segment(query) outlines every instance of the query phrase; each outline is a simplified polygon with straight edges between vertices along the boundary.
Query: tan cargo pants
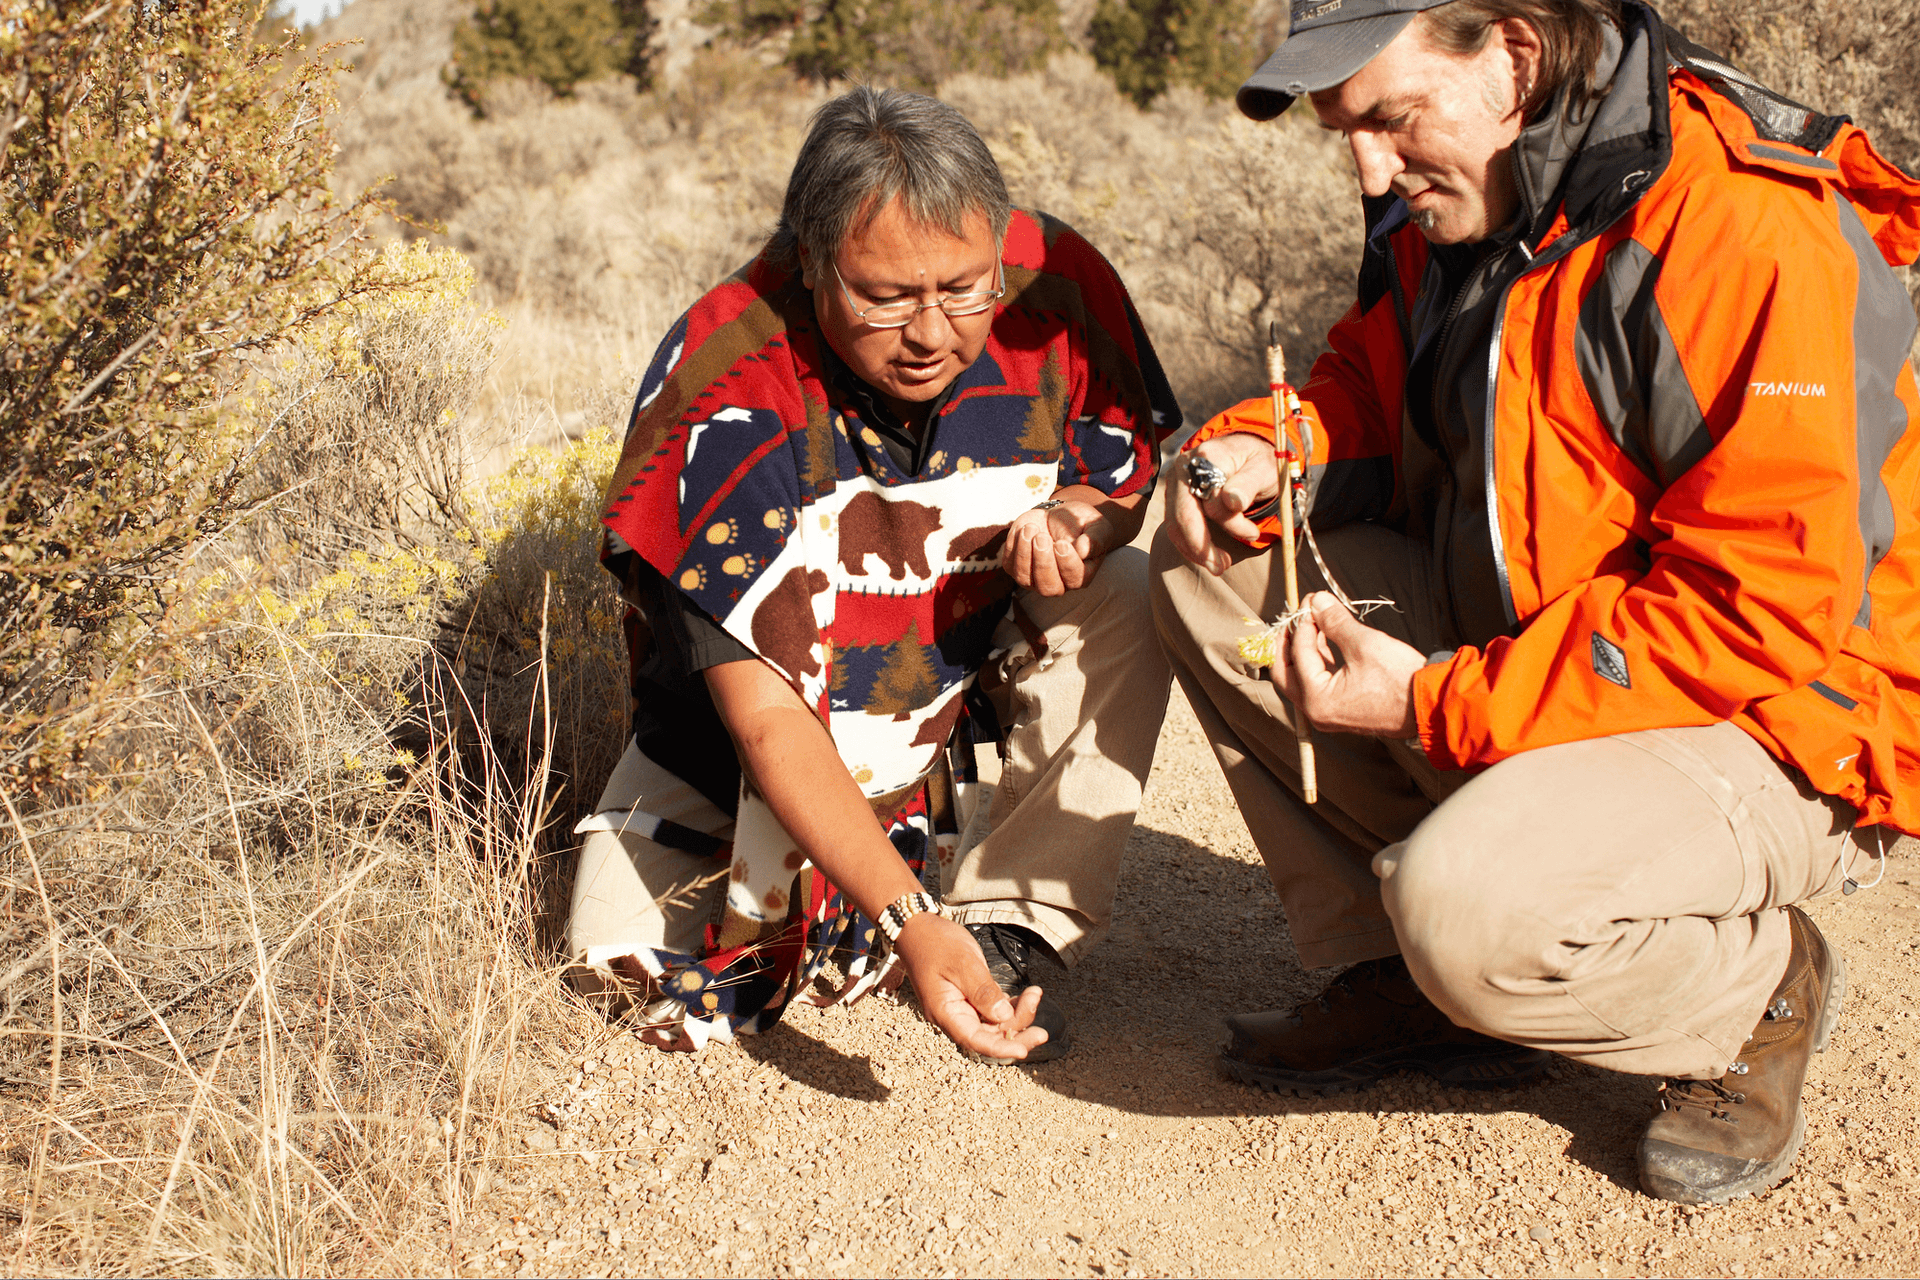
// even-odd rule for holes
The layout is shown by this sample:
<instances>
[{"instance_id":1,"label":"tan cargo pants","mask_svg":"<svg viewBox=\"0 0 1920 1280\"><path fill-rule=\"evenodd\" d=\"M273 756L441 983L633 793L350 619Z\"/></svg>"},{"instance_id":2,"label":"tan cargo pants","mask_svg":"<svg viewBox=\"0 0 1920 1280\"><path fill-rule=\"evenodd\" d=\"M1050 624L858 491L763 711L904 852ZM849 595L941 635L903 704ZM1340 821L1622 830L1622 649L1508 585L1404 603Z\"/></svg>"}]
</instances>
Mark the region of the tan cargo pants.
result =
<instances>
[{"instance_id":1,"label":"tan cargo pants","mask_svg":"<svg viewBox=\"0 0 1920 1280\"><path fill-rule=\"evenodd\" d=\"M1303 965L1338 966L1400 952L1423 991L1459 1025L1624 1072L1715 1079L1727 1070L1785 970L1790 944L1783 906L1839 890L1850 873L1869 881L1878 873L1876 832L1852 833L1852 807L1818 794L1731 724L1624 734L1529 751L1476 774L1435 771L1415 744L1342 734L1315 734L1319 803L1301 800L1292 708L1236 651L1250 614L1272 619L1285 612L1282 574L1272 557L1243 549L1219 579L1183 560L1163 530L1153 546L1154 617L1175 672L1205 729L1281 898ZM1366 524L1337 530L1319 539L1330 568L1350 598L1391 598L1401 611L1377 610L1366 621L1427 653L1458 645L1436 604L1427 548L1390 531ZM1308 558L1301 564L1303 592L1324 586Z\"/></svg>"},{"instance_id":2,"label":"tan cargo pants","mask_svg":"<svg viewBox=\"0 0 1920 1280\"><path fill-rule=\"evenodd\" d=\"M954 858L942 868L942 898L962 923L1009 922L1032 927L1070 964L1097 943L1109 930L1122 857L1152 760L1170 689L1170 673L1149 619L1147 555L1131 546L1108 554L1087 586L1050 599L1022 590L1017 598L1034 637L1009 617L994 634L997 657L980 673L1006 734L1007 753L997 784L968 816ZM696 950L703 925L716 917L724 897L724 874L715 879L711 861L657 845L634 832L597 831L588 836L579 855L568 929L570 958L594 970L640 946ZM725 839L732 821L685 783L630 745L599 801L598 811L638 808Z\"/></svg>"}]
</instances>

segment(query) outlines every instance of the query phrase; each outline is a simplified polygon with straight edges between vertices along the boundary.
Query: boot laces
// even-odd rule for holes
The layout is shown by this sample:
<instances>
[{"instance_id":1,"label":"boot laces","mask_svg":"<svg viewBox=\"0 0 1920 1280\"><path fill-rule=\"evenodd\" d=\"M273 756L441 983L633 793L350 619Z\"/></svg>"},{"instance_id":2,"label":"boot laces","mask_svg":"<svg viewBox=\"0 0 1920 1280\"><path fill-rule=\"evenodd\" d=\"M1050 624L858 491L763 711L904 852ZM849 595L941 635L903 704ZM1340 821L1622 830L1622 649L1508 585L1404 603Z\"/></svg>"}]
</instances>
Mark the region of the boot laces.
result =
<instances>
[{"instance_id":1,"label":"boot laces","mask_svg":"<svg viewBox=\"0 0 1920 1280\"><path fill-rule=\"evenodd\" d=\"M1314 997L1296 1008L1296 1016L1302 1015L1310 1008L1324 1014L1332 1014L1334 1005L1354 998L1357 994L1346 978L1342 977L1330 984Z\"/></svg>"},{"instance_id":2,"label":"boot laces","mask_svg":"<svg viewBox=\"0 0 1920 1280\"><path fill-rule=\"evenodd\" d=\"M1020 987L1031 985L1030 978L1032 948L1016 928L996 923L987 923L968 927L978 941L989 942L1011 970Z\"/></svg>"},{"instance_id":3,"label":"boot laces","mask_svg":"<svg viewBox=\"0 0 1920 1280\"><path fill-rule=\"evenodd\" d=\"M1322 1014L1332 1014L1335 1005L1358 998L1359 994L1352 980L1371 978L1377 982L1381 977L1394 976L1394 967L1399 966L1403 974L1404 968L1395 956L1382 960L1361 962L1350 967L1315 996L1294 1008L1294 1017L1303 1019L1309 1010L1315 1010Z\"/></svg>"},{"instance_id":4,"label":"boot laces","mask_svg":"<svg viewBox=\"0 0 1920 1280\"><path fill-rule=\"evenodd\" d=\"M1709 1080L1668 1080L1663 1083L1661 1093L1661 1106L1663 1110L1677 1110L1683 1107L1695 1107L1707 1111L1712 1118L1736 1124L1739 1118L1733 1114L1731 1108L1746 1101L1744 1093L1728 1089L1721 1079Z\"/></svg>"}]
</instances>

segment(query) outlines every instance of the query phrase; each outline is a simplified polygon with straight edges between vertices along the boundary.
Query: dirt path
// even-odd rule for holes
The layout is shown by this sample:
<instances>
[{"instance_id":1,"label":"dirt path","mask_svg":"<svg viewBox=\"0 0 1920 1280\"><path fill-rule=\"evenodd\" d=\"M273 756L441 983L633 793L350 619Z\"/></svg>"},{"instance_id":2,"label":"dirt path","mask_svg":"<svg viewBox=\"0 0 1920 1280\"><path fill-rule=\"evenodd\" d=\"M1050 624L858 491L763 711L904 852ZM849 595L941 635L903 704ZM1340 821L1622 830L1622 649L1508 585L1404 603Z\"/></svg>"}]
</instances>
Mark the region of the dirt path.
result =
<instances>
[{"instance_id":1,"label":"dirt path","mask_svg":"<svg viewBox=\"0 0 1920 1280\"><path fill-rule=\"evenodd\" d=\"M1653 1082L1564 1064L1547 1084L1507 1095L1443 1094L1410 1077L1330 1100L1279 1099L1219 1078L1213 1062L1224 1012L1292 1002L1320 985L1296 963L1275 898L1190 709L1176 692L1122 886L1117 933L1072 973L1048 972L1073 1022L1076 1048L1065 1060L1030 1069L966 1063L909 1004L875 998L852 1010L794 1009L776 1032L690 1059L655 1054L620 1036L587 1049L570 1090L552 1100L561 1129L528 1120L517 1155L467 1225L462 1272L537 1275L1333 1274L1338 1275L1910 1275L1920 1271L1920 1152L1915 1141L1915 964L1920 945L1920 860L1903 844L1879 888L1817 905L1814 916L1849 958L1853 985L1833 1047L1813 1064L1807 1142L1792 1180L1770 1193L1720 1210L1682 1211L1636 1191L1632 1150L1649 1111Z\"/></svg>"}]
</instances>

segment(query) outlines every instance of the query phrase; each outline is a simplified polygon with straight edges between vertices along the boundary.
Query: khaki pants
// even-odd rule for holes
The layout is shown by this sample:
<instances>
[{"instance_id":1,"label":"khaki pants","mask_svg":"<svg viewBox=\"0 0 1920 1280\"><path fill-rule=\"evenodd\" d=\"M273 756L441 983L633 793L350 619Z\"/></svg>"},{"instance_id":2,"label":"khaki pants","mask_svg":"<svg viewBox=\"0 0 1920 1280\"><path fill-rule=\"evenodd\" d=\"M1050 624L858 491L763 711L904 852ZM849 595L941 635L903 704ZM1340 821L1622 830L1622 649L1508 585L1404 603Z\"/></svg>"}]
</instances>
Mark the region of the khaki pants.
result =
<instances>
[{"instance_id":1,"label":"khaki pants","mask_svg":"<svg viewBox=\"0 0 1920 1280\"><path fill-rule=\"evenodd\" d=\"M1282 573L1268 554L1243 550L1221 578L1186 563L1162 532L1153 549L1154 618L1177 675L1207 733L1281 898L1303 965L1341 965L1400 952L1423 991L1459 1025L1631 1073L1714 1079L1726 1071L1785 970L1790 944L1783 906L1839 890L1850 871L1872 879L1875 832L1852 834L1852 807L1816 793L1732 724L1631 733L1529 751L1475 774L1435 771L1415 745L1355 735L1316 733L1319 803L1301 801L1292 707L1236 651L1249 614L1271 619L1284 612ZM1319 539L1328 564L1350 598L1388 597L1401 611L1375 610L1366 621L1427 653L1458 644L1436 602L1426 547L1374 525L1338 529ZM1323 585L1309 558L1301 564L1303 592Z\"/></svg>"},{"instance_id":2,"label":"khaki pants","mask_svg":"<svg viewBox=\"0 0 1920 1280\"><path fill-rule=\"evenodd\" d=\"M1170 688L1170 674L1149 620L1147 556L1134 547L1109 554L1086 587L1050 599L1022 590L1017 603L1043 642L1036 647L1010 618L995 632L995 648L1006 650L981 672L1007 737L1007 754L998 784L965 822L955 857L942 868L942 898L961 922L1013 922L1034 928L1069 964L1098 942L1109 928L1122 855L1149 771ZM629 831L590 833L580 852L569 923L569 955L595 969L642 946L697 951L702 929L723 906L725 869L706 859L668 849ZM636 807L723 839L731 834L731 819L631 744L600 798L598 812Z\"/></svg>"},{"instance_id":3,"label":"khaki pants","mask_svg":"<svg viewBox=\"0 0 1920 1280\"><path fill-rule=\"evenodd\" d=\"M663 846L633 831L594 831L587 836L579 854L568 925L570 958L598 971L616 958L663 947L693 955L701 950L705 925L719 922L725 904L726 860L702 856ZM646 756L631 739L607 783L595 812L635 808L723 840L732 838L734 821L694 788ZM585 974L576 974L576 985L594 987Z\"/></svg>"},{"instance_id":4,"label":"khaki pants","mask_svg":"<svg viewBox=\"0 0 1920 1280\"><path fill-rule=\"evenodd\" d=\"M964 828L954 859L942 869L942 899L962 923L1004 922L1030 926L1070 965L1105 937L1110 926L1121 861L1151 766L1170 691L1170 672L1150 620L1147 556L1134 546L1110 552L1086 587L1049 599L1021 590L1016 604L1045 639L1038 653L1011 618L1002 622L993 643L1005 652L981 672L1005 735L1006 753L998 785Z\"/></svg>"}]
</instances>

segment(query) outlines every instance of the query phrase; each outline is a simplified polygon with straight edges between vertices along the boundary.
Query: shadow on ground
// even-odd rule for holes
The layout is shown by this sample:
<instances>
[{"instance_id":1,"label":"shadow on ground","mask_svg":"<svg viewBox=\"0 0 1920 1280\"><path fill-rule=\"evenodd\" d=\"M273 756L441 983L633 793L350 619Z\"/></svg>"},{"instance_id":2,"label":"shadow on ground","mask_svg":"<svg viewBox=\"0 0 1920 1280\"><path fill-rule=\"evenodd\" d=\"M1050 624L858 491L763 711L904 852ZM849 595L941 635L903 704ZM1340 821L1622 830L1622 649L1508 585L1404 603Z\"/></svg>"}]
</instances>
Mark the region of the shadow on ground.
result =
<instances>
[{"instance_id":1,"label":"shadow on ground","mask_svg":"<svg viewBox=\"0 0 1920 1280\"><path fill-rule=\"evenodd\" d=\"M1142 1116L1177 1117L1366 1114L1534 1115L1567 1133L1566 1155L1624 1188L1636 1187L1634 1148L1654 1105L1655 1082L1558 1061L1537 1085L1510 1091L1475 1092L1443 1089L1423 1075L1399 1075L1363 1091L1313 1100L1267 1093L1221 1076L1216 1062L1227 1013L1290 1006L1316 994L1331 974L1302 970L1271 884L1261 863L1210 850L1185 836L1142 826L1130 841L1112 935L1071 971L1044 963L1034 975L1065 1008L1075 1043L1066 1059L1018 1070L1056 1094ZM884 1103L892 1093L868 1056L845 1053L787 1021L765 1034L740 1038L741 1051L794 1081L844 1099Z\"/></svg>"},{"instance_id":2,"label":"shadow on ground","mask_svg":"<svg viewBox=\"0 0 1920 1280\"><path fill-rule=\"evenodd\" d=\"M748 1056L781 1072L788 1078L834 1096L862 1102L885 1103L892 1090L878 1078L869 1055L849 1055L784 1022L766 1034L737 1037L736 1044Z\"/></svg>"},{"instance_id":3,"label":"shadow on ground","mask_svg":"<svg viewBox=\"0 0 1920 1280\"><path fill-rule=\"evenodd\" d=\"M1567 1156L1627 1188L1635 1186L1634 1148L1654 1105L1655 1081L1558 1061L1540 1084L1505 1092L1444 1091L1423 1075L1399 1075L1366 1090L1318 1100L1270 1094L1223 1077L1215 1064L1227 1013L1290 1006L1315 994L1332 974L1302 970L1263 865L1220 855L1176 833L1139 828L1130 846L1112 936L1070 972L1049 966L1036 976L1066 1008L1075 1039L1073 1053L1058 1062L1027 1069L1037 1083L1068 1096L1143 1115L1190 1116L1405 1112L1470 1114L1531 1113L1568 1132Z\"/></svg>"}]
</instances>

